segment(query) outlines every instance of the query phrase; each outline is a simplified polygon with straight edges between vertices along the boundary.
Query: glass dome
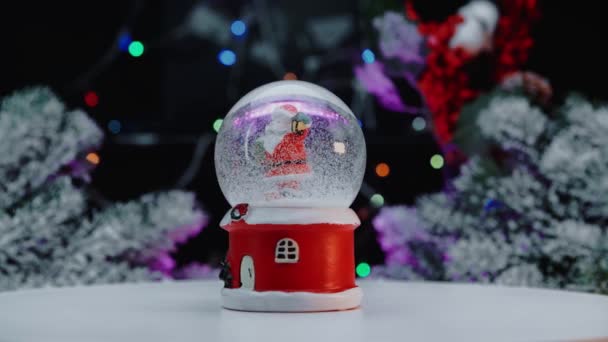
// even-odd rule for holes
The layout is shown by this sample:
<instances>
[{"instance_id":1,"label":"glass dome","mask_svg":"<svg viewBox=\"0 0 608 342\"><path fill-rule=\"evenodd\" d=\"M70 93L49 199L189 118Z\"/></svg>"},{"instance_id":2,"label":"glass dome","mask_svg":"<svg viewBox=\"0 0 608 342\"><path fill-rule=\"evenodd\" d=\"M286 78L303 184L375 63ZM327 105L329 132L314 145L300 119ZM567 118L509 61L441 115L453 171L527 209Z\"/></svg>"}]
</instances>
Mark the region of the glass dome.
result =
<instances>
[{"instance_id":1,"label":"glass dome","mask_svg":"<svg viewBox=\"0 0 608 342\"><path fill-rule=\"evenodd\" d=\"M224 120L218 134L215 149L216 172L220 186L229 203L234 206L240 203L247 203L253 206L276 207L349 207L360 188L365 168L366 152L364 137L357 120L350 109L337 96L323 88L303 81L279 81L254 89L235 104Z\"/></svg>"}]
</instances>

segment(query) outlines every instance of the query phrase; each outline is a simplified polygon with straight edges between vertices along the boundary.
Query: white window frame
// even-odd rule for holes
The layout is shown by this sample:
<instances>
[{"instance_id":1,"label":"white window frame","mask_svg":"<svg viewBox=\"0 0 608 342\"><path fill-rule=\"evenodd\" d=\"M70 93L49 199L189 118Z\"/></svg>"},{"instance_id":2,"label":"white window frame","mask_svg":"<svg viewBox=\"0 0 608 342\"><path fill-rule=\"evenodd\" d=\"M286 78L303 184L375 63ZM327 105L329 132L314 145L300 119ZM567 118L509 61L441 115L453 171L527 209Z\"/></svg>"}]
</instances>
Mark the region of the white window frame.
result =
<instances>
[{"instance_id":1,"label":"white window frame","mask_svg":"<svg viewBox=\"0 0 608 342\"><path fill-rule=\"evenodd\" d=\"M299 248L298 243L294 240L290 238L281 238L277 243L275 249L275 263L297 263L299 260Z\"/></svg>"}]
</instances>

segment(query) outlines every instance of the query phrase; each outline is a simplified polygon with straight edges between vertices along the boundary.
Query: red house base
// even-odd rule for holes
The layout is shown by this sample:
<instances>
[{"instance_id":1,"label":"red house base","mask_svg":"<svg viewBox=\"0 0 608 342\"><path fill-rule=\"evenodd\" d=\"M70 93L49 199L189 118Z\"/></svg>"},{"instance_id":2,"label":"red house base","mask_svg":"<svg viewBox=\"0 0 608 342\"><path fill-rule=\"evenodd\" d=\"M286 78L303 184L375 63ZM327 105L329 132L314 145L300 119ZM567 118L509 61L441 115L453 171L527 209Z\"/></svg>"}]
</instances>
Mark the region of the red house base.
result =
<instances>
[{"instance_id":1,"label":"red house base","mask_svg":"<svg viewBox=\"0 0 608 342\"><path fill-rule=\"evenodd\" d=\"M354 261L354 229L360 224L357 216L349 209L275 208L249 208L245 206L236 206L222 221L222 227L229 232L229 248L227 258L228 269L224 271L226 287L222 292L225 307L239 310L262 311L322 311L350 309L359 306L362 294L360 289L355 284Z\"/></svg>"}]
</instances>

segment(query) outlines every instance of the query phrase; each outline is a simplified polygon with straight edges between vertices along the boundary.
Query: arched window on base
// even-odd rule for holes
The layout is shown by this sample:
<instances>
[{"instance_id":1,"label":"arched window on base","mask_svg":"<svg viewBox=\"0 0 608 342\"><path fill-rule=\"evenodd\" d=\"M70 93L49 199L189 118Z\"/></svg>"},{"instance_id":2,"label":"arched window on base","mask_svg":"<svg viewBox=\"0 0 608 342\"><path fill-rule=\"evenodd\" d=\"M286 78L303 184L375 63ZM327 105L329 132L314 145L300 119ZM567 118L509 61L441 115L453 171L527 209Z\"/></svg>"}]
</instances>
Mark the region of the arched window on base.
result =
<instances>
[{"instance_id":1,"label":"arched window on base","mask_svg":"<svg viewBox=\"0 0 608 342\"><path fill-rule=\"evenodd\" d=\"M275 263L297 263L299 259L299 247L296 241L292 239L288 238L283 238L277 242L275 250Z\"/></svg>"}]
</instances>

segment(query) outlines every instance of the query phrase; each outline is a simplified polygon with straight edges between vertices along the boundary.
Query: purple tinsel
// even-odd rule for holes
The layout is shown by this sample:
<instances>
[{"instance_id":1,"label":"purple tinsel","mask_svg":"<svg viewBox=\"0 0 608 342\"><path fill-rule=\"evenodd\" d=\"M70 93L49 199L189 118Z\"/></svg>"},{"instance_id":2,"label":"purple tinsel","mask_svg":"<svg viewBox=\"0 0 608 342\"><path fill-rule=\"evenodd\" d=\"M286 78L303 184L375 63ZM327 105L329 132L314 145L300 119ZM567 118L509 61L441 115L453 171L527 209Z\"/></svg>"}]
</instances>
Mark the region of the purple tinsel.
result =
<instances>
[{"instance_id":1,"label":"purple tinsel","mask_svg":"<svg viewBox=\"0 0 608 342\"><path fill-rule=\"evenodd\" d=\"M418 31L416 25L406 20L403 15L395 12L387 12L382 16L374 19L374 27L379 31L379 47L385 62L377 61L354 67L356 77L366 90L377 98L381 106L392 111L419 114L422 108L407 105L402 99L397 88L391 78L403 78L413 88L417 91L417 74L423 69L425 58L423 50L424 42L423 38Z\"/></svg>"},{"instance_id":2,"label":"purple tinsel","mask_svg":"<svg viewBox=\"0 0 608 342\"><path fill-rule=\"evenodd\" d=\"M384 73L384 65L377 61L373 63L366 63L360 66L355 66L355 73L356 77L366 90L370 93L376 96L382 106L390 110L400 112L406 112L407 108L400 98L398 90L394 84Z\"/></svg>"},{"instance_id":3,"label":"purple tinsel","mask_svg":"<svg viewBox=\"0 0 608 342\"><path fill-rule=\"evenodd\" d=\"M423 42L423 38L419 32L417 26L413 23L405 19L403 15L399 13L390 11L385 13L382 17L377 17L373 20L373 24L379 33L380 42L379 43L380 50L385 58L396 58L405 64L424 64L425 59L422 52Z\"/></svg>"}]
</instances>

